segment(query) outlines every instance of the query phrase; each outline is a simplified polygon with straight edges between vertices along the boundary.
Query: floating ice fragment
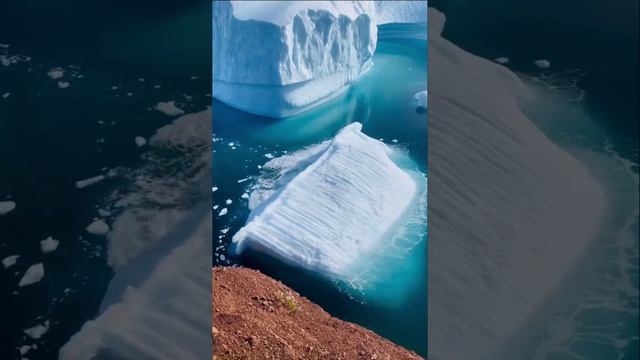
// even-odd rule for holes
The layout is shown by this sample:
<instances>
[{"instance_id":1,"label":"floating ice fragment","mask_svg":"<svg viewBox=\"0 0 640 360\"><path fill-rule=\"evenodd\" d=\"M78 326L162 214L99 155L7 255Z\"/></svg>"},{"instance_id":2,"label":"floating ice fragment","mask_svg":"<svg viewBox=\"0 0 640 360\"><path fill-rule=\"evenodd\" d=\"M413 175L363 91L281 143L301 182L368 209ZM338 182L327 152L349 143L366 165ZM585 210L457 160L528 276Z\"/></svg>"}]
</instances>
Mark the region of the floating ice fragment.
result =
<instances>
[{"instance_id":1,"label":"floating ice fragment","mask_svg":"<svg viewBox=\"0 0 640 360\"><path fill-rule=\"evenodd\" d=\"M49 329L50 324L48 320L43 324L39 324L33 327L26 329L23 330L23 332L33 339L38 339L42 337Z\"/></svg>"},{"instance_id":2,"label":"floating ice fragment","mask_svg":"<svg viewBox=\"0 0 640 360\"><path fill-rule=\"evenodd\" d=\"M238 180L237 179L237 183L242 183L250 179L248 178L243 178Z\"/></svg>"},{"instance_id":3,"label":"floating ice fragment","mask_svg":"<svg viewBox=\"0 0 640 360\"><path fill-rule=\"evenodd\" d=\"M42 263L38 263L29 267L21 279L18 285L20 287L27 286L36 283L40 281L44 275L44 268Z\"/></svg>"},{"instance_id":4,"label":"floating ice fragment","mask_svg":"<svg viewBox=\"0 0 640 360\"><path fill-rule=\"evenodd\" d=\"M106 235L110 230L109 226L108 226L104 220L100 219L93 221L91 224L86 227L86 231L94 235Z\"/></svg>"},{"instance_id":5,"label":"floating ice fragment","mask_svg":"<svg viewBox=\"0 0 640 360\"><path fill-rule=\"evenodd\" d=\"M77 189L81 189L86 187L97 183L105 179L105 175L99 175L87 179L76 181L75 186Z\"/></svg>"},{"instance_id":6,"label":"floating ice fragment","mask_svg":"<svg viewBox=\"0 0 640 360\"><path fill-rule=\"evenodd\" d=\"M227 214L228 212L227 208L226 207L224 208L219 212L219 216L223 216Z\"/></svg>"},{"instance_id":7,"label":"floating ice fragment","mask_svg":"<svg viewBox=\"0 0 640 360\"><path fill-rule=\"evenodd\" d=\"M19 351L21 355L25 355L31 348L31 346L29 345L22 345L19 349Z\"/></svg>"},{"instance_id":8,"label":"floating ice fragment","mask_svg":"<svg viewBox=\"0 0 640 360\"><path fill-rule=\"evenodd\" d=\"M268 153L263 156L269 159L273 159L275 157L270 153Z\"/></svg>"},{"instance_id":9,"label":"floating ice fragment","mask_svg":"<svg viewBox=\"0 0 640 360\"><path fill-rule=\"evenodd\" d=\"M540 60L535 60L534 63L537 67L541 69L545 69L550 68L551 64L550 61L549 61L545 59L538 59Z\"/></svg>"},{"instance_id":10,"label":"floating ice fragment","mask_svg":"<svg viewBox=\"0 0 640 360\"><path fill-rule=\"evenodd\" d=\"M154 107L154 109L163 113L168 116L176 116L181 115L185 113L184 110L181 109L176 106L174 101L170 101L166 102L161 102L157 103Z\"/></svg>"},{"instance_id":11,"label":"floating ice fragment","mask_svg":"<svg viewBox=\"0 0 640 360\"><path fill-rule=\"evenodd\" d=\"M228 205L232 204L232 200L230 199L228 199L224 202Z\"/></svg>"},{"instance_id":12,"label":"floating ice fragment","mask_svg":"<svg viewBox=\"0 0 640 360\"><path fill-rule=\"evenodd\" d=\"M111 212L107 210L103 209L98 209L98 214L102 217L107 217L111 215Z\"/></svg>"},{"instance_id":13,"label":"floating ice fragment","mask_svg":"<svg viewBox=\"0 0 640 360\"><path fill-rule=\"evenodd\" d=\"M212 192L214 192L218 190L218 187L214 187L216 186L212 187Z\"/></svg>"},{"instance_id":14,"label":"floating ice fragment","mask_svg":"<svg viewBox=\"0 0 640 360\"><path fill-rule=\"evenodd\" d=\"M245 194L244 192L241 196L242 199L247 199L249 198L249 194L245 192Z\"/></svg>"},{"instance_id":15,"label":"floating ice fragment","mask_svg":"<svg viewBox=\"0 0 640 360\"><path fill-rule=\"evenodd\" d=\"M58 83L57 84L60 89L64 89L70 87L70 83L65 81L58 81Z\"/></svg>"},{"instance_id":16,"label":"floating ice fragment","mask_svg":"<svg viewBox=\"0 0 640 360\"><path fill-rule=\"evenodd\" d=\"M414 97L419 107L426 108L427 106L427 90L425 90L415 94Z\"/></svg>"},{"instance_id":17,"label":"floating ice fragment","mask_svg":"<svg viewBox=\"0 0 640 360\"><path fill-rule=\"evenodd\" d=\"M5 269L10 267L16 264L17 260L19 257L19 255L12 255L4 258L2 261L3 266Z\"/></svg>"},{"instance_id":18,"label":"floating ice fragment","mask_svg":"<svg viewBox=\"0 0 640 360\"><path fill-rule=\"evenodd\" d=\"M394 143L398 143L398 140L396 139L392 139L393 144Z\"/></svg>"},{"instance_id":19,"label":"floating ice fragment","mask_svg":"<svg viewBox=\"0 0 640 360\"><path fill-rule=\"evenodd\" d=\"M494 59L495 62L501 64L505 64L509 63L510 59L507 57L499 57Z\"/></svg>"},{"instance_id":20,"label":"floating ice fragment","mask_svg":"<svg viewBox=\"0 0 640 360\"><path fill-rule=\"evenodd\" d=\"M0 201L0 216L3 215L5 215L14 210L16 206L16 203L12 201Z\"/></svg>"},{"instance_id":21,"label":"floating ice fragment","mask_svg":"<svg viewBox=\"0 0 640 360\"><path fill-rule=\"evenodd\" d=\"M228 226L227 228L222 229L221 228L220 233L225 234L229 231L229 230Z\"/></svg>"},{"instance_id":22,"label":"floating ice fragment","mask_svg":"<svg viewBox=\"0 0 640 360\"><path fill-rule=\"evenodd\" d=\"M11 95L9 94L11 93L7 92L3 94L3 98L5 98L5 99L9 97Z\"/></svg>"},{"instance_id":23,"label":"floating ice fragment","mask_svg":"<svg viewBox=\"0 0 640 360\"><path fill-rule=\"evenodd\" d=\"M58 67L56 68L54 68L48 71L47 74L50 78L56 80L62 78L64 75L64 71L62 68Z\"/></svg>"},{"instance_id":24,"label":"floating ice fragment","mask_svg":"<svg viewBox=\"0 0 640 360\"><path fill-rule=\"evenodd\" d=\"M44 240L40 241L41 250L43 253L47 253L52 252L56 250L59 244L59 241L49 236Z\"/></svg>"},{"instance_id":25,"label":"floating ice fragment","mask_svg":"<svg viewBox=\"0 0 640 360\"><path fill-rule=\"evenodd\" d=\"M137 147L141 147L145 145L146 144L146 140L145 138L140 136L136 136L134 140Z\"/></svg>"}]
</instances>

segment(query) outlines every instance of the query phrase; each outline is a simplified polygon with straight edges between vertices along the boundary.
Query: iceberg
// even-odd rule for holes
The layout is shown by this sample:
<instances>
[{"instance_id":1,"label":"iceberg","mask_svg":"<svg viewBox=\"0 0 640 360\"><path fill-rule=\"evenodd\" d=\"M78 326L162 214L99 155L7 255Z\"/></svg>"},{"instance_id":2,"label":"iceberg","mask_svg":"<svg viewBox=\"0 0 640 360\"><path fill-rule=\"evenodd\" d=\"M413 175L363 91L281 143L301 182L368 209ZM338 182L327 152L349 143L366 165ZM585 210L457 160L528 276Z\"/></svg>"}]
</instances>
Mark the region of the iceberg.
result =
<instances>
[{"instance_id":1,"label":"iceberg","mask_svg":"<svg viewBox=\"0 0 640 360\"><path fill-rule=\"evenodd\" d=\"M214 1L213 6L213 96L224 103L241 110L260 115L279 118L297 114L341 94L351 84L373 67L372 58L376 48L377 32L374 3L369 1L307 1L301 2L279 1Z\"/></svg>"},{"instance_id":2,"label":"iceberg","mask_svg":"<svg viewBox=\"0 0 640 360\"><path fill-rule=\"evenodd\" d=\"M41 250L43 253L47 253L52 252L56 250L59 244L59 240L54 239L50 236L44 240L40 241Z\"/></svg>"},{"instance_id":3,"label":"iceberg","mask_svg":"<svg viewBox=\"0 0 640 360\"><path fill-rule=\"evenodd\" d=\"M427 107L428 94L427 90L426 90L418 92L414 95L414 99L415 99L418 106L418 107L425 108Z\"/></svg>"},{"instance_id":4,"label":"iceberg","mask_svg":"<svg viewBox=\"0 0 640 360\"><path fill-rule=\"evenodd\" d=\"M375 1L375 5L377 16L377 24L380 25L396 23L427 23L428 1L406 1L386 0L384 1Z\"/></svg>"},{"instance_id":5,"label":"iceberg","mask_svg":"<svg viewBox=\"0 0 640 360\"><path fill-rule=\"evenodd\" d=\"M42 263L38 263L30 266L27 270L21 279L19 283L19 287L23 287L39 282L43 278L44 274L44 268Z\"/></svg>"},{"instance_id":6,"label":"iceberg","mask_svg":"<svg viewBox=\"0 0 640 360\"><path fill-rule=\"evenodd\" d=\"M5 215L14 210L16 206L16 203L12 201L0 201L0 216L3 215Z\"/></svg>"},{"instance_id":7,"label":"iceberg","mask_svg":"<svg viewBox=\"0 0 640 360\"><path fill-rule=\"evenodd\" d=\"M417 180L409 172L402 169L393 161L393 149L381 142L362 134L360 123L352 123L344 128L331 140L303 151L296 156L290 155L271 160L265 167L295 169L292 174L282 176L285 181L280 188L259 199L257 194L253 194L249 204L253 209L245 226L233 236L236 254L241 254L248 249L266 253L285 263L337 279L346 279L366 256L381 246L421 192Z\"/></svg>"}]
</instances>

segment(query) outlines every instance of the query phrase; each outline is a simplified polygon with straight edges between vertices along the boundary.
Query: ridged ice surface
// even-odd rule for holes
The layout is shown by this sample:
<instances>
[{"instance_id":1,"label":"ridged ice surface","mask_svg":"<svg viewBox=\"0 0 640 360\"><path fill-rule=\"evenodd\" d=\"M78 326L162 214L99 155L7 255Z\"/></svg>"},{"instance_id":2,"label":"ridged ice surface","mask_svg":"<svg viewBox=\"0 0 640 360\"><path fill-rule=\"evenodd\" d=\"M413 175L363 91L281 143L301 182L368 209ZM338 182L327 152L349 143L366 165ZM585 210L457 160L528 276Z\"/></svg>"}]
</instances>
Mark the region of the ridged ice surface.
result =
<instances>
[{"instance_id":1,"label":"ridged ice surface","mask_svg":"<svg viewBox=\"0 0 640 360\"><path fill-rule=\"evenodd\" d=\"M371 68L377 40L374 3L366 1L309 1L301 2L279 1L214 1L213 6L213 62L214 96L229 105L251 113L276 117L281 117L294 114L337 95Z\"/></svg>"},{"instance_id":2,"label":"ridged ice surface","mask_svg":"<svg viewBox=\"0 0 640 360\"><path fill-rule=\"evenodd\" d=\"M444 21L442 13L429 10L429 49L430 72L429 103L429 173L431 186L429 212L429 352L434 359L501 359L505 348L527 329L532 321L539 319L539 308L575 267L578 260L591 245L601 225L606 202L602 189L585 166L546 137L523 112L520 106L521 101L529 101L532 94L528 85L503 66L470 54L441 37Z\"/></svg>"},{"instance_id":3,"label":"ridged ice surface","mask_svg":"<svg viewBox=\"0 0 640 360\"><path fill-rule=\"evenodd\" d=\"M375 1L377 21L378 25L394 23L426 23L427 19L428 1L416 1L412 0L408 1L388 0L383 1Z\"/></svg>"},{"instance_id":4,"label":"ridged ice surface","mask_svg":"<svg viewBox=\"0 0 640 360\"><path fill-rule=\"evenodd\" d=\"M405 214L418 193L419 186L411 175L396 165L391 157L392 150L385 144L362 134L360 123L353 123L342 129L334 139L302 152L302 156L293 155L274 159L266 167L286 166L295 170L291 176L284 175L285 184L255 204L247 223L233 238L238 255L249 248L266 253L286 263L335 278L346 278L359 261L366 260L366 255L384 245L394 227Z\"/></svg>"}]
</instances>

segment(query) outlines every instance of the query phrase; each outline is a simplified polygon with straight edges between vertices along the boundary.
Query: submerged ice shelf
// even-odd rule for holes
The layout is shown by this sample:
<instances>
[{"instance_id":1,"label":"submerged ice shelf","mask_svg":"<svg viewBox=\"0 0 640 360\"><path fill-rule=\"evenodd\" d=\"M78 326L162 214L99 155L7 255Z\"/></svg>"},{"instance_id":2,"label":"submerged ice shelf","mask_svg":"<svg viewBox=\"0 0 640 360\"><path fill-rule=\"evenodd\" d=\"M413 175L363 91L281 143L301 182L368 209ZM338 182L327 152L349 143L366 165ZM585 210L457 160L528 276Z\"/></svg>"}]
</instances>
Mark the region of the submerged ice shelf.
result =
<instances>
[{"instance_id":1,"label":"submerged ice shelf","mask_svg":"<svg viewBox=\"0 0 640 360\"><path fill-rule=\"evenodd\" d=\"M249 249L268 254L282 262L336 279L343 280L350 278L354 271L362 271L362 260L368 261L368 256L384 247L392 237L396 226L402 224L410 207L422 193L424 178L401 168L394 161L394 149L363 134L359 123L352 123L341 130L334 139L293 154L271 160L264 167L286 169L275 189L264 194L254 192L251 196L250 205L253 209L245 226L233 236L236 254L240 254Z\"/></svg>"}]
</instances>

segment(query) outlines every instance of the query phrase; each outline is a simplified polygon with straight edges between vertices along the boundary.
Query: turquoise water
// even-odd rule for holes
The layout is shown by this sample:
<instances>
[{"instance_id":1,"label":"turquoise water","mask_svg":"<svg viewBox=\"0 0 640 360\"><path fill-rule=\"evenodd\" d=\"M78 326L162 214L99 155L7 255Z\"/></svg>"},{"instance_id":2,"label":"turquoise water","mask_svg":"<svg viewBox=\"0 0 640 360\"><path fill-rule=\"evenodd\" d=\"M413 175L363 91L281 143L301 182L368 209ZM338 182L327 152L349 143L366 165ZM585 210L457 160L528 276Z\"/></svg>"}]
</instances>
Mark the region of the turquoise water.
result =
<instances>
[{"instance_id":1,"label":"turquoise water","mask_svg":"<svg viewBox=\"0 0 640 360\"><path fill-rule=\"evenodd\" d=\"M415 244L404 257L385 259L375 270L375 285L361 289L355 288L349 283L336 282L286 266L261 254L249 253L237 258L229 251L230 239L244 224L249 213L248 205L242 194L251 192L251 188L260 177L267 176L260 168L268 159L265 155L279 156L331 138L344 126L355 121L362 123L366 135L383 141L408 156L411 168L422 173L427 173L427 117L425 111L417 109L413 97L415 93L427 89L426 28L406 28L407 33L414 32L421 40L411 39L381 40L376 51L373 70L364 76L344 94L307 112L294 117L279 120L256 116L238 111L214 100L213 109L214 124L213 169L214 186L218 188L213 194L214 206L214 265L242 265L256 268L284 282L337 317L358 323L422 355L426 355L426 243L426 218L422 218L408 229L404 237ZM229 209L226 216L216 216L222 207Z\"/></svg>"}]
</instances>

